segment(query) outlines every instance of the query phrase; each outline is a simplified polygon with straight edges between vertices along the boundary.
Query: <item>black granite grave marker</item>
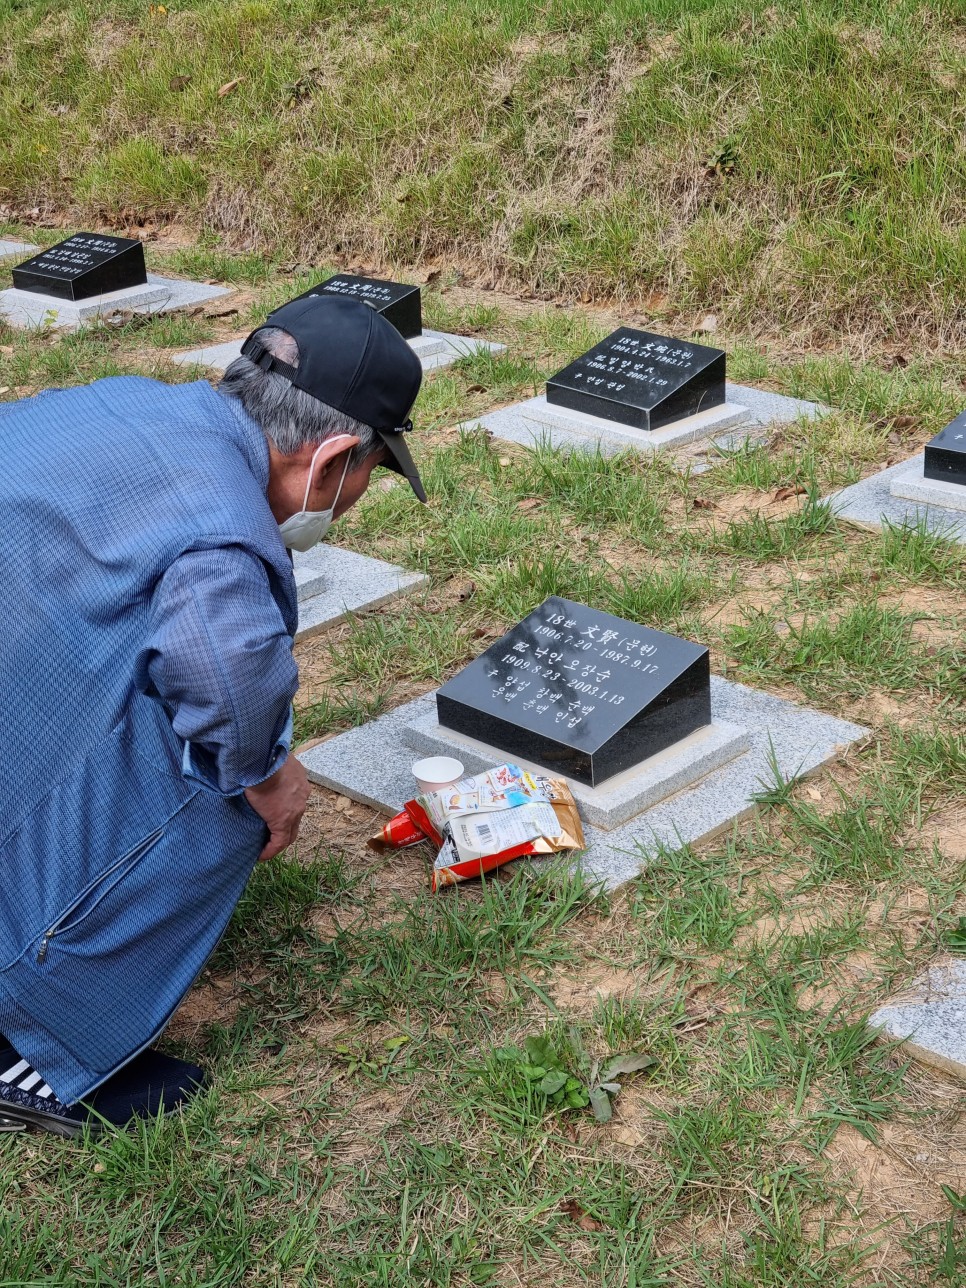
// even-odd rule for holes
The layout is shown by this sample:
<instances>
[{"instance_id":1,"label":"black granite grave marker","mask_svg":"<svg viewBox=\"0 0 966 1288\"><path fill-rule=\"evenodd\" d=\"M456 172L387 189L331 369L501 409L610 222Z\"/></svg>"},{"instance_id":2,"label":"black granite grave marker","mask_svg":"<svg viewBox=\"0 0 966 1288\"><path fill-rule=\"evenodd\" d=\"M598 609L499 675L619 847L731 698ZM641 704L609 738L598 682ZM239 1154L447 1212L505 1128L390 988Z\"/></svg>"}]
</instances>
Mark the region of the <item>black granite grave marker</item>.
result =
<instances>
[{"instance_id":1,"label":"black granite grave marker","mask_svg":"<svg viewBox=\"0 0 966 1288\"><path fill-rule=\"evenodd\" d=\"M547 381L546 396L549 403L649 431L725 403L725 353L720 350L623 326Z\"/></svg>"},{"instance_id":2,"label":"black granite grave marker","mask_svg":"<svg viewBox=\"0 0 966 1288\"><path fill-rule=\"evenodd\" d=\"M92 233L79 233L35 255L13 269L13 287L72 301L78 301L117 290L146 284L147 279L143 248L139 240Z\"/></svg>"},{"instance_id":3,"label":"black granite grave marker","mask_svg":"<svg viewBox=\"0 0 966 1288\"><path fill-rule=\"evenodd\" d=\"M953 483L966 486L966 410L930 441L925 450L924 478Z\"/></svg>"},{"instance_id":4,"label":"black granite grave marker","mask_svg":"<svg viewBox=\"0 0 966 1288\"><path fill-rule=\"evenodd\" d=\"M359 299L368 304L394 325L404 338L408 339L421 335L422 331L420 287L347 274L338 274L325 282L317 284L296 298L330 294Z\"/></svg>"},{"instance_id":5,"label":"black granite grave marker","mask_svg":"<svg viewBox=\"0 0 966 1288\"><path fill-rule=\"evenodd\" d=\"M488 744L512 759L516 756L594 787L711 723L709 649L558 597L551 597L437 692L439 725Z\"/></svg>"}]
</instances>

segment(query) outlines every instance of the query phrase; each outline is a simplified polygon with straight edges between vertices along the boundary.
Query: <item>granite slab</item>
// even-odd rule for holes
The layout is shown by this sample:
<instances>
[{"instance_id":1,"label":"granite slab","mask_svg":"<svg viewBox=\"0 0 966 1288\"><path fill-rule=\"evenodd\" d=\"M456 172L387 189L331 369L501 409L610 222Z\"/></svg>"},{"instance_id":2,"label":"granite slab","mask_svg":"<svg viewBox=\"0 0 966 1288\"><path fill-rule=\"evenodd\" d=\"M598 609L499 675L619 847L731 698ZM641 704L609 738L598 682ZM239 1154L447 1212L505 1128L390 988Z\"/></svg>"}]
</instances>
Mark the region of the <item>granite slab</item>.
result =
<instances>
[{"instance_id":1,"label":"granite slab","mask_svg":"<svg viewBox=\"0 0 966 1288\"><path fill-rule=\"evenodd\" d=\"M331 581L331 574L325 572L322 568L304 566L296 563L293 570L297 589L297 597L300 604L325 590Z\"/></svg>"},{"instance_id":2,"label":"granite slab","mask_svg":"<svg viewBox=\"0 0 966 1288\"><path fill-rule=\"evenodd\" d=\"M46 327L70 331L96 321L111 323L122 320L125 315L165 313L191 307L230 293L229 288L165 277L149 272L147 284L109 292L74 302L12 288L0 292L0 314L10 325L23 329Z\"/></svg>"},{"instance_id":3,"label":"granite slab","mask_svg":"<svg viewBox=\"0 0 966 1288\"><path fill-rule=\"evenodd\" d=\"M895 526L915 527L922 521L927 530L958 544L966 544L966 515L955 510L894 495L892 489L893 483L916 473L922 475L924 454L920 453L911 459L889 467L857 483L830 495L828 500L836 517L858 527L872 530L881 529L887 522Z\"/></svg>"},{"instance_id":4,"label":"granite slab","mask_svg":"<svg viewBox=\"0 0 966 1288\"><path fill-rule=\"evenodd\" d=\"M770 391L728 382L726 386L726 397L747 407L748 417L746 424L761 427L768 427L793 423L798 420L819 418L829 413L830 408L823 404L796 398Z\"/></svg>"},{"instance_id":5,"label":"granite slab","mask_svg":"<svg viewBox=\"0 0 966 1288\"><path fill-rule=\"evenodd\" d=\"M196 366L206 368L222 373L239 356L245 336L237 339L181 353L171 355L171 360L175 365Z\"/></svg>"},{"instance_id":6,"label":"granite slab","mask_svg":"<svg viewBox=\"0 0 966 1288\"><path fill-rule=\"evenodd\" d=\"M443 351L422 358L423 371L428 372L448 366L460 359L482 351L496 353L504 351L506 346L500 343L487 341L473 337L465 337L443 333L448 342L446 347Z\"/></svg>"},{"instance_id":7,"label":"granite slab","mask_svg":"<svg viewBox=\"0 0 966 1288\"><path fill-rule=\"evenodd\" d=\"M410 571L383 561L324 543L307 552L293 554L299 601L299 619L296 640L308 638L337 624L350 615L378 607L400 597L412 594L427 584L430 579L424 574Z\"/></svg>"},{"instance_id":8,"label":"granite slab","mask_svg":"<svg viewBox=\"0 0 966 1288\"><path fill-rule=\"evenodd\" d=\"M945 958L936 962L923 974L912 981L908 988L888 1001L870 1016L869 1024L889 1039L902 1041L910 1056L966 1081L966 959Z\"/></svg>"},{"instance_id":9,"label":"granite slab","mask_svg":"<svg viewBox=\"0 0 966 1288\"><path fill-rule=\"evenodd\" d=\"M932 505L948 511L966 512L966 487L961 483L924 477L919 466L912 466L907 473L896 474L891 483L890 490L893 497L920 502L926 505Z\"/></svg>"},{"instance_id":10,"label":"granite slab","mask_svg":"<svg viewBox=\"0 0 966 1288\"><path fill-rule=\"evenodd\" d=\"M646 431L578 411L554 406L541 394L524 402L492 412L474 421L464 422L459 428L472 429L480 425L496 437L530 448L542 442L579 450L598 450L607 455L630 449L652 451L671 446L687 444L710 436L724 429L742 424L746 417L746 408L729 403L689 417L661 429Z\"/></svg>"},{"instance_id":11,"label":"granite slab","mask_svg":"<svg viewBox=\"0 0 966 1288\"><path fill-rule=\"evenodd\" d=\"M424 329L421 336L415 337L408 342L420 358L425 373L450 364L459 358L471 355L481 349L496 352L502 350L505 346L472 337L465 337ZM179 365L195 365L222 372L239 356L245 336L233 340L174 355L170 360Z\"/></svg>"},{"instance_id":12,"label":"granite slab","mask_svg":"<svg viewBox=\"0 0 966 1288\"><path fill-rule=\"evenodd\" d=\"M636 817L649 807L686 787L748 750L750 744L747 730L724 722L714 722L631 769L618 774L595 788L566 777L584 821L609 832ZM439 725L434 714L415 719L402 731L403 742L415 752L424 756L453 756L462 762L468 773L479 773L507 761L509 757L492 747ZM525 769L546 772L545 768L515 755L511 760Z\"/></svg>"},{"instance_id":13,"label":"granite slab","mask_svg":"<svg viewBox=\"0 0 966 1288\"><path fill-rule=\"evenodd\" d=\"M677 848L701 841L725 829L755 808L754 795L773 783L772 760L785 779L802 778L838 756L869 731L860 726L718 677L711 677L713 720L748 730L748 749L691 785L675 792L609 832L586 823L587 849L578 861L589 875L612 889L635 877L663 847ZM407 740L413 727L435 719L435 696L432 692L381 717L306 750L300 757L311 780L391 815L415 792L410 766L416 757Z\"/></svg>"},{"instance_id":14,"label":"granite slab","mask_svg":"<svg viewBox=\"0 0 966 1288\"><path fill-rule=\"evenodd\" d=\"M718 440L723 431L731 430L725 440L732 451L749 437L759 438L761 428L792 422L802 417L812 418L826 413L828 409L822 405L727 382L725 405L676 422L659 430L643 431L615 422L554 406L542 395L488 414L476 421L464 422L462 428L481 426L497 437L529 447L546 440L551 446L601 452L607 456L631 448L648 451L671 447L680 447L706 439Z\"/></svg>"},{"instance_id":15,"label":"granite slab","mask_svg":"<svg viewBox=\"0 0 966 1288\"><path fill-rule=\"evenodd\" d=\"M4 239L0 238L0 258L5 258L14 256L29 255L36 253L40 248L35 245L15 240Z\"/></svg>"}]
</instances>

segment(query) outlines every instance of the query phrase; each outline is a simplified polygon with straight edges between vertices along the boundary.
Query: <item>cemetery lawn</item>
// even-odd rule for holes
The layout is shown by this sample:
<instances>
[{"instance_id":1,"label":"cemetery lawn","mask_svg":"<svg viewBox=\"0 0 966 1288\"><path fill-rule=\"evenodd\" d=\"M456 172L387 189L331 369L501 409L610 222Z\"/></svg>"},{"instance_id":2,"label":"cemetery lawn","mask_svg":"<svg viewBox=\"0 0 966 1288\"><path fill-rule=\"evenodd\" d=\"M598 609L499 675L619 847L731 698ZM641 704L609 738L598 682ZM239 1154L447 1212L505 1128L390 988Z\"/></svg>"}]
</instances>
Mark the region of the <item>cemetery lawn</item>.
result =
<instances>
[{"instance_id":1,"label":"cemetery lawn","mask_svg":"<svg viewBox=\"0 0 966 1288\"><path fill-rule=\"evenodd\" d=\"M4 45L0 60L0 219L71 212L78 227L102 219L149 232L172 221L203 241L194 261L219 259L224 246L294 261L458 266L474 283L528 290L546 298L640 300L665 330L702 308L758 334L813 340L874 337L902 344L963 341L966 286L963 8L957 0L620 0L396 0L231 0L149 4L144 0L0 0Z\"/></svg>"},{"instance_id":2,"label":"cemetery lawn","mask_svg":"<svg viewBox=\"0 0 966 1288\"><path fill-rule=\"evenodd\" d=\"M180 1118L79 1146L40 1136L0 1136L0 1285L331 1286L599 1285L615 1288L966 1284L966 1108L962 1087L871 1038L863 1016L937 953L963 946L966 761L962 704L966 586L964 552L922 532L865 533L833 523L822 496L915 450L962 406L963 356L803 351L764 347L746 333L719 333L733 378L831 404L833 415L781 429L770 443L715 457L707 473L678 472L672 459L530 453L455 427L457 420L521 398L615 323L605 312L535 305L437 280L424 299L428 325L505 341L505 354L470 358L425 380L418 407L418 454L432 502L425 510L388 477L334 530L337 543L430 573L431 590L300 645L299 739L324 737L435 686L551 592L711 644L714 671L869 725L868 743L806 784L763 783L760 812L708 845L667 854L611 899L554 865L513 870L432 898L427 847L377 857L364 844L380 821L370 810L316 788L298 851L258 869L226 939L164 1039L169 1049L205 1059L215 1088ZM251 256L224 262L224 276L248 286L196 316L150 319L65 337L0 332L0 398L127 371L184 381L194 374L169 363L172 352L245 330L307 280ZM624 1079L611 1123L549 1105L524 1044L532 1037L550 1044L543 1058L580 1078L592 1058L646 1051L655 1063ZM182 268L191 255L172 248L166 266Z\"/></svg>"}]
</instances>

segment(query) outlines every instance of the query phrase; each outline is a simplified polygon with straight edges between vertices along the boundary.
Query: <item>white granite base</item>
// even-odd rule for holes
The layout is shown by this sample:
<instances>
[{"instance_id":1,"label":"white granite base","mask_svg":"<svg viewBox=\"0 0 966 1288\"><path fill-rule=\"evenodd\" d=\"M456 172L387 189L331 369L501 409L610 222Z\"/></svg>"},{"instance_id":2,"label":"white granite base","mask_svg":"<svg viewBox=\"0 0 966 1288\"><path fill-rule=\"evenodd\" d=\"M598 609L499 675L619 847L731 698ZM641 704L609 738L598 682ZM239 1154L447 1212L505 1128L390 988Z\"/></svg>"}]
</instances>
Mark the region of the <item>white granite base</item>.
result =
<instances>
[{"instance_id":1,"label":"white granite base","mask_svg":"<svg viewBox=\"0 0 966 1288\"><path fill-rule=\"evenodd\" d=\"M594 416L551 405L544 395L492 412L476 421L463 423L462 429L481 426L497 437L529 447L541 442L549 442L551 446L603 452L607 456L630 448L647 451L670 447L679 447L718 435L729 428L728 445L732 450L751 435L757 436L762 427L791 422L801 417L815 417L827 411L821 405L728 383L725 404L677 421L658 430L646 431Z\"/></svg>"},{"instance_id":2,"label":"white granite base","mask_svg":"<svg viewBox=\"0 0 966 1288\"><path fill-rule=\"evenodd\" d=\"M304 566L297 563L293 566L299 604L324 591L328 586L332 579L331 573L327 574L322 568Z\"/></svg>"},{"instance_id":3,"label":"white granite base","mask_svg":"<svg viewBox=\"0 0 966 1288\"><path fill-rule=\"evenodd\" d=\"M472 356L481 351L496 353L504 351L506 346L500 343L487 341L474 337L466 337L448 333L424 331L423 336L438 336L446 342L444 348L432 354L420 355L424 372L429 372L449 365L462 358ZM415 346L415 340L409 342Z\"/></svg>"},{"instance_id":4,"label":"white granite base","mask_svg":"<svg viewBox=\"0 0 966 1288\"><path fill-rule=\"evenodd\" d=\"M636 817L646 809L686 787L748 750L750 744L747 730L722 722L714 722L631 769L616 775L597 788L566 778L584 821L609 832ZM441 727L433 713L417 718L403 731L403 741L416 753L431 756L453 756L462 762L468 773L479 773L506 761L507 757L491 746ZM543 767L515 756L513 762L525 769L546 772Z\"/></svg>"},{"instance_id":5,"label":"white granite base","mask_svg":"<svg viewBox=\"0 0 966 1288\"><path fill-rule=\"evenodd\" d=\"M828 499L836 517L865 529L881 529L887 522L895 526L913 527L922 522L929 531L959 544L966 544L966 515L956 509L944 507L932 501L926 503L894 495L892 489L894 481L917 476L922 479L924 453L895 465L831 495Z\"/></svg>"},{"instance_id":6,"label":"white granite base","mask_svg":"<svg viewBox=\"0 0 966 1288\"><path fill-rule=\"evenodd\" d=\"M0 258L6 258L16 256L30 256L38 252L39 247L31 244L15 240L0 239Z\"/></svg>"},{"instance_id":7,"label":"white granite base","mask_svg":"<svg viewBox=\"0 0 966 1288\"><path fill-rule=\"evenodd\" d=\"M307 552L294 554L295 573L299 604L299 618L296 640L308 638L342 621L349 615L378 607L400 597L411 594L428 584L429 578L424 574L410 571L383 561L323 543Z\"/></svg>"},{"instance_id":8,"label":"white granite base","mask_svg":"<svg viewBox=\"0 0 966 1288\"><path fill-rule=\"evenodd\" d=\"M748 417L745 424L762 428L794 423L799 420L815 419L828 414L830 408L823 404L800 399L761 389L726 382L726 396L728 400L737 402L747 407Z\"/></svg>"},{"instance_id":9,"label":"white granite base","mask_svg":"<svg viewBox=\"0 0 966 1288\"><path fill-rule=\"evenodd\" d=\"M424 371L428 372L450 364L459 358L471 355L481 349L497 352L506 346L470 337L464 337L425 329L420 336L412 338L408 342L419 357ZM239 356L245 336L237 339L187 352L173 355L171 360L178 365L195 365L222 372Z\"/></svg>"},{"instance_id":10,"label":"white granite base","mask_svg":"<svg viewBox=\"0 0 966 1288\"><path fill-rule=\"evenodd\" d=\"M580 861L587 872L613 889L637 875L662 846L676 849L711 837L754 809L754 795L773 783L772 757L784 778L799 778L815 770L868 733L862 727L717 677L711 677L713 720L748 730L749 749L693 784L656 803L629 822L608 832L586 823L587 849ZM410 766L417 757L406 741L412 726L435 719L435 694L428 694L371 722L310 748L300 756L311 780L392 815L416 792Z\"/></svg>"},{"instance_id":11,"label":"white granite base","mask_svg":"<svg viewBox=\"0 0 966 1288\"><path fill-rule=\"evenodd\" d=\"M245 337L239 339L205 347L187 352L171 355L171 361L177 365L196 366L207 368L223 373L231 363L240 355L241 348Z\"/></svg>"},{"instance_id":12,"label":"white granite base","mask_svg":"<svg viewBox=\"0 0 966 1288\"><path fill-rule=\"evenodd\" d=\"M146 285L125 288L74 302L11 287L0 292L0 314L7 323L21 329L51 327L61 330L75 330L86 324L97 321L109 323L119 321L129 314L145 315L171 312L194 306L230 293L230 288L164 277L148 272Z\"/></svg>"},{"instance_id":13,"label":"white granite base","mask_svg":"<svg viewBox=\"0 0 966 1288\"><path fill-rule=\"evenodd\" d=\"M907 473L900 473L893 478L890 487L891 494L897 498L916 501L928 505L934 505L946 510L966 512L966 486L946 480L924 478L922 465L913 465Z\"/></svg>"},{"instance_id":14,"label":"white granite base","mask_svg":"<svg viewBox=\"0 0 966 1288\"><path fill-rule=\"evenodd\" d=\"M966 1081L966 959L947 959L933 965L901 994L890 1000L870 1017L869 1024L891 1039L903 1041L910 1056Z\"/></svg>"}]
</instances>

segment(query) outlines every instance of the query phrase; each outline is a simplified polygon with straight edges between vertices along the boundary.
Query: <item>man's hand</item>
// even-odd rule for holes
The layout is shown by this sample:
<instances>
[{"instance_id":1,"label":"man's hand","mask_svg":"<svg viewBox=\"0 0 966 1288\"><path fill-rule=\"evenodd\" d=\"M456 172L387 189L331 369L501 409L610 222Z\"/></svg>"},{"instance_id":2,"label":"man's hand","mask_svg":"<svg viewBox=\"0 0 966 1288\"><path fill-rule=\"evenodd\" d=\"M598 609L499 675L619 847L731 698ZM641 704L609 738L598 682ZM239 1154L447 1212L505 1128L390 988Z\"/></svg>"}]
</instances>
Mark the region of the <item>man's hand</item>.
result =
<instances>
[{"instance_id":1,"label":"man's hand","mask_svg":"<svg viewBox=\"0 0 966 1288\"><path fill-rule=\"evenodd\" d=\"M270 833L268 841L259 856L259 861L269 860L294 842L298 833L301 819L308 801L310 789L305 770L296 757L290 754L280 769L259 785L245 790L245 799L267 824Z\"/></svg>"}]
</instances>

